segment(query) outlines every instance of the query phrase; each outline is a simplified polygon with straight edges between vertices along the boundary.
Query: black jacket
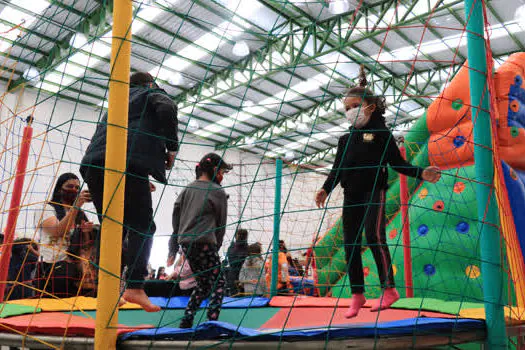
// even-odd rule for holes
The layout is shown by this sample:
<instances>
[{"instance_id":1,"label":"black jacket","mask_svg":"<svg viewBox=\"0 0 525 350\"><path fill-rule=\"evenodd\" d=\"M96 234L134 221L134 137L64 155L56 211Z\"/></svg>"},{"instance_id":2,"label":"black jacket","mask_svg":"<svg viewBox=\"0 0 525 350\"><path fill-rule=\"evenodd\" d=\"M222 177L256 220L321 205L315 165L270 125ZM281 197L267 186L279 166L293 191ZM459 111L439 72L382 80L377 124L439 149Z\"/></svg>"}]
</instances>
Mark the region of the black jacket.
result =
<instances>
[{"instance_id":1,"label":"black jacket","mask_svg":"<svg viewBox=\"0 0 525 350\"><path fill-rule=\"evenodd\" d=\"M178 151L178 130L177 107L168 95L162 89L151 89L143 87L135 87L130 89L128 124L127 169L140 169L146 171L157 180L164 183L167 181L166 176L165 164L167 151ZM107 113L99 123L83 158L82 165L89 165L104 166L106 149Z\"/></svg>"},{"instance_id":2,"label":"black jacket","mask_svg":"<svg viewBox=\"0 0 525 350\"><path fill-rule=\"evenodd\" d=\"M388 186L387 182L388 178L387 165L391 166L395 171L411 177L421 178L423 169L412 165L403 158L392 134L379 116L373 116L370 122L361 129L350 128L350 132L340 137L335 160L333 167L323 186L328 195L339 182L346 192L370 192L375 189L386 189Z\"/></svg>"}]
</instances>

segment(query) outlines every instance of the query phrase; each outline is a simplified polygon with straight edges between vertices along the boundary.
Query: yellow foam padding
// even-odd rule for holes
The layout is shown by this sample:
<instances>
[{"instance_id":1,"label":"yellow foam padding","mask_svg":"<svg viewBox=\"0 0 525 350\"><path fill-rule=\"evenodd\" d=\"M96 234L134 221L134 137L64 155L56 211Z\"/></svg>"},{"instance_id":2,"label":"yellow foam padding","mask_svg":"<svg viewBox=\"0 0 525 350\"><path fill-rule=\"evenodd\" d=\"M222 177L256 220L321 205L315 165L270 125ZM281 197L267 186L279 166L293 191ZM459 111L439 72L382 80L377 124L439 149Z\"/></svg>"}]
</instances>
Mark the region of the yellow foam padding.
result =
<instances>
[{"instance_id":1,"label":"yellow foam padding","mask_svg":"<svg viewBox=\"0 0 525 350\"><path fill-rule=\"evenodd\" d=\"M80 297L75 297L59 299L48 298L42 299L25 299L9 301L6 303L12 304L30 306L49 312L54 311L83 311L96 310L97 298L78 296ZM126 303L118 309L142 309L139 305L130 303Z\"/></svg>"},{"instance_id":2,"label":"yellow foam padding","mask_svg":"<svg viewBox=\"0 0 525 350\"><path fill-rule=\"evenodd\" d=\"M507 324L515 324L519 323L520 324L525 323L525 308L511 307L505 307L505 317ZM485 312L484 308L475 308L473 309L463 309L459 312L459 316L463 318L478 319L486 320Z\"/></svg>"}]
</instances>

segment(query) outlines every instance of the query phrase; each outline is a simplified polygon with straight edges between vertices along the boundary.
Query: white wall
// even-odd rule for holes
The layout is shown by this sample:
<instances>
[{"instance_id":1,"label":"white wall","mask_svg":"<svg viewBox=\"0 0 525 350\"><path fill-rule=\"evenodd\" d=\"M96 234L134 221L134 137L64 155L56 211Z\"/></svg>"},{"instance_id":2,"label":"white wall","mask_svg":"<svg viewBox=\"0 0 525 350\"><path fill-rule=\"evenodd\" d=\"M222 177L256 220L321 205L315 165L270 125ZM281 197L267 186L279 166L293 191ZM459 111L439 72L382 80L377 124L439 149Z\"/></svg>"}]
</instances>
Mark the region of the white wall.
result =
<instances>
[{"instance_id":1,"label":"white wall","mask_svg":"<svg viewBox=\"0 0 525 350\"><path fill-rule=\"evenodd\" d=\"M38 211L44 201L48 199L57 176L68 171L78 174L79 163L95 127L95 123L104 111L38 94L28 90L23 94L8 94L0 107L0 166L3 172L0 182L1 227L5 226L17 156L24 123L20 117L24 118L34 111L35 123L27 174L24 187L23 207L17 225L17 236L35 236L33 220L34 212ZM273 234L273 216L275 192L275 166L273 161L239 150L228 150L224 158L234 165L234 170L226 176L223 185L230 196L228 226L223 252L227 249L238 226L250 230L250 242L261 242L265 251L269 248ZM339 216L340 209L327 210L314 210L313 196L325 179L324 175L285 166L283 173L282 195L281 199L284 213L281 223L280 239L284 239L290 249L305 250L318 232L323 233ZM170 174L168 185L156 184L157 190L153 196L157 229L151 259L152 267L164 266L167 253L167 242L172 232L171 216L174 202L183 187L195 178L194 170L196 164L204 154L213 151L212 145L200 140L181 135L182 144L175 167ZM341 205L341 192L335 191L332 202L336 207ZM93 207L88 205L85 209L96 223Z\"/></svg>"}]
</instances>

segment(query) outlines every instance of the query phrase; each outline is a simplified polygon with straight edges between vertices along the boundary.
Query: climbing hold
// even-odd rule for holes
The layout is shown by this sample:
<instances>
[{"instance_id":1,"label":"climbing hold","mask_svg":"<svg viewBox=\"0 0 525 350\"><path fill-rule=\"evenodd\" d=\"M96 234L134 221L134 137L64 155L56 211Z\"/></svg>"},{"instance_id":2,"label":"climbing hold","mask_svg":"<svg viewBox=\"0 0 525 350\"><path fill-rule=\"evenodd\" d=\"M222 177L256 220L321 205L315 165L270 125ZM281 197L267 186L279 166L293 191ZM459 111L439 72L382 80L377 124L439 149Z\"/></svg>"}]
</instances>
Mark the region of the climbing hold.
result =
<instances>
[{"instance_id":1,"label":"climbing hold","mask_svg":"<svg viewBox=\"0 0 525 350\"><path fill-rule=\"evenodd\" d=\"M419 236L426 236L428 233L429 229L427 225L423 224L419 226L417 231Z\"/></svg>"},{"instance_id":2,"label":"climbing hold","mask_svg":"<svg viewBox=\"0 0 525 350\"><path fill-rule=\"evenodd\" d=\"M368 276L370 272L370 268L368 267L364 267L363 270L364 277L367 277Z\"/></svg>"},{"instance_id":3,"label":"climbing hold","mask_svg":"<svg viewBox=\"0 0 525 350\"><path fill-rule=\"evenodd\" d=\"M514 126L512 128L511 126L510 133L513 138L515 138L519 136L519 128L518 128Z\"/></svg>"},{"instance_id":4,"label":"climbing hold","mask_svg":"<svg viewBox=\"0 0 525 350\"><path fill-rule=\"evenodd\" d=\"M428 194L428 189L426 188L422 188L419 193L418 196L421 199L425 199Z\"/></svg>"},{"instance_id":5,"label":"climbing hold","mask_svg":"<svg viewBox=\"0 0 525 350\"><path fill-rule=\"evenodd\" d=\"M522 84L522 77L519 75L518 74L515 78L515 81L516 85L521 86Z\"/></svg>"},{"instance_id":6,"label":"climbing hold","mask_svg":"<svg viewBox=\"0 0 525 350\"><path fill-rule=\"evenodd\" d=\"M465 184L462 182L458 182L454 184L454 189L452 190L456 193L461 193L463 192L465 188Z\"/></svg>"},{"instance_id":7,"label":"climbing hold","mask_svg":"<svg viewBox=\"0 0 525 350\"><path fill-rule=\"evenodd\" d=\"M444 210L444 202L441 200L439 200L435 202L433 206L433 209L440 212Z\"/></svg>"},{"instance_id":8,"label":"climbing hold","mask_svg":"<svg viewBox=\"0 0 525 350\"><path fill-rule=\"evenodd\" d=\"M470 265L466 268L465 272L468 278L475 279L479 277L481 273L479 267L475 265Z\"/></svg>"},{"instance_id":9,"label":"climbing hold","mask_svg":"<svg viewBox=\"0 0 525 350\"><path fill-rule=\"evenodd\" d=\"M389 233L389 237L390 239L394 239L397 235L398 234L398 230L396 229L392 229Z\"/></svg>"},{"instance_id":10,"label":"climbing hold","mask_svg":"<svg viewBox=\"0 0 525 350\"><path fill-rule=\"evenodd\" d=\"M456 100L452 102L452 108L455 110L460 110L463 106L463 101L460 99L456 99Z\"/></svg>"},{"instance_id":11,"label":"climbing hold","mask_svg":"<svg viewBox=\"0 0 525 350\"><path fill-rule=\"evenodd\" d=\"M510 108L512 112L517 113L519 110L520 104L518 100L512 100L509 104Z\"/></svg>"},{"instance_id":12,"label":"climbing hold","mask_svg":"<svg viewBox=\"0 0 525 350\"><path fill-rule=\"evenodd\" d=\"M464 136L460 135L455 137L453 143L456 148L462 147L466 140L466 138Z\"/></svg>"},{"instance_id":13,"label":"climbing hold","mask_svg":"<svg viewBox=\"0 0 525 350\"><path fill-rule=\"evenodd\" d=\"M397 272L397 268L396 265L392 264L393 275L396 276Z\"/></svg>"},{"instance_id":14,"label":"climbing hold","mask_svg":"<svg viewBox=\"0 0 525 350\"><path fill-rule=\"evenodd\" d=\"M515 170L511 168L510 171L510 176L513 180L517 181L515 180L518 180L518 176Z\"/></svg>"},{"instance_id":15,"label":"climbing hold","mask_svg":"<svg viewBox=\"0 0 525 350\"><path fill-rule=\"evenodd\" d=\"M458 233L465 234L469 232L470 226L467 222L459 222L456 226L456 230Z\"/></svg>"},{"instance_id":16,"label":"climbing hold","mask_svg":"<svg viewBox=\"0 0 525 350\"><path fill-rule=\"evenodd\" d=\"M431 264L426 264L424 267L424 272L427 276L431 276L435 274L436 270L434 266Z\"/></svg>"}]
</instances>

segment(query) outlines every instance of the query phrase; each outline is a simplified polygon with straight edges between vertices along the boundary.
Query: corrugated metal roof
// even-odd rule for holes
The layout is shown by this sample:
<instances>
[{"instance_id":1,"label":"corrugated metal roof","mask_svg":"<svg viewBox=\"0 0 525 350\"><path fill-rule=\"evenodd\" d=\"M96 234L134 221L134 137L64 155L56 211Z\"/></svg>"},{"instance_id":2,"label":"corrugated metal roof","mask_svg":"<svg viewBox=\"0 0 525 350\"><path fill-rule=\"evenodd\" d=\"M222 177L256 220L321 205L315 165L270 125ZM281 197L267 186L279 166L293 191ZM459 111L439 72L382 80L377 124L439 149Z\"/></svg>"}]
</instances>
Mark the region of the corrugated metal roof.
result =
<instances>
[{"instance_id":1,"label":"corrugated metal roof","mask_svg":"<svg viewBox=\"0 0 525 350\"><path fill-rule=\"evenodd\" d=\"M281 125L283 120L301 122L311 114L320 116L313 131L314 135L324 135L345 120L331 109L319 110L315 106L341 100L352 79L356 78L358 63L367 62L371 82L388 81L387 95L395 105L390 108L389 121L406 120L407 116L416 117L431 100L425 94L437 94L452 72L448 67L461 63L466 55L466 46L461 44L465 19L461 1L446 0L437 8L432 7L435 0L418 2L404 20L421 16L407 25L396 26L405 14L408 4L401 3L391 8L379 5L380 1L365 1L357 14L352 1L345 14L335 15L324 1L298 0L281 2L269 0L243 0L238 7L236 1L212 0L179 1L173 0L134 1L137 16L150 16L148 24L135 18L134 29L143 26L134 33L131 63L132 71L156 71L161 64L165 69L159 75L159 81L173 97L179 99L181 126L185 127L189 117L198 119L198 130L214 130L204 138L217 142L230 142L239 137L266 137L271 133L270 145L258 144L248 150L260 152L284 147L308 134ZM34 84L88 104L99 104L106 98L109 69L109 50L97 39L97 49L88 63L89 45L82 47L86 56L78 58L79 52L69 47L69 37L81 29L88 39L97 29L106 28L110 20L109 8L103 9L100 2L88 0L60 0L42 8L43 0L35 0L35 6L17 5L17 9L33 19L16 40L9 58L4 61L3 80L8 79L7 68L15 65L15 80L31 66L47 72L45 84ZM516 23L516 8L521 5L520 0L487 2L487 11L492 33L491 43L494 56L506 55L525 48L525 24ZM313 139L306 149L306 154L334 146L331 136L320 142ZM243 40L250 48L247 58L233 54L234 44ZM366 21L362 19L348 38L343 37L354 16L369 15ZM413 76L400 104L397 99L405 85L404 78ZM301 47L301 41L313 33L315 26L318 37ZM223 127L227 118L241 118L232 126ZM87 21L88 16L99 13L100 21ZM69 62L63 75L57 68L64 62ZM432 72L439 72L429 85L426 80ZM16 18L7 18L4 24L15 26ZM382 18L374 32L370 31L378 17ZM325 30L332 25L333 29L327 41ZM339 33L337 23L329 20L341 17ZM11 4L0 3L0 13ZM52 54L55 59L51 62L44 61ZM96 35L108 37L103 30ZM310 81L314 77L322 77L317 81ZM250 69L257 72L250 77ZM41 12L35 12L38 4Z\"/></svg>"}]
</instances>

